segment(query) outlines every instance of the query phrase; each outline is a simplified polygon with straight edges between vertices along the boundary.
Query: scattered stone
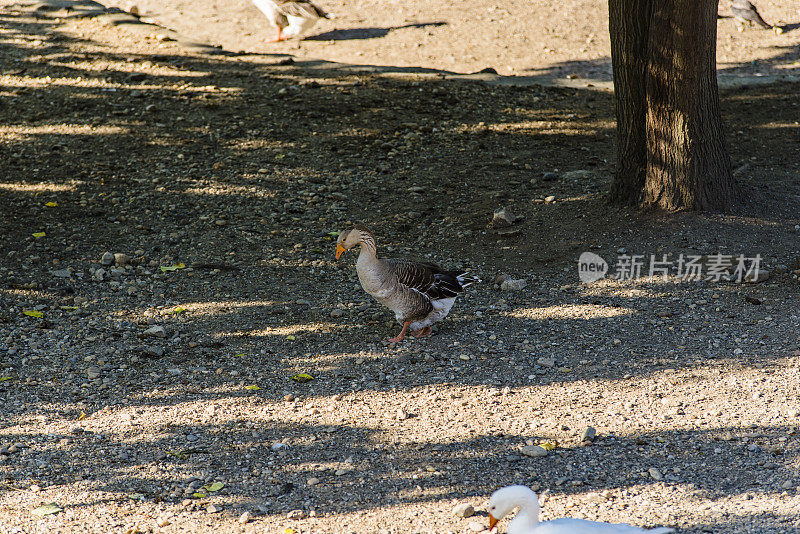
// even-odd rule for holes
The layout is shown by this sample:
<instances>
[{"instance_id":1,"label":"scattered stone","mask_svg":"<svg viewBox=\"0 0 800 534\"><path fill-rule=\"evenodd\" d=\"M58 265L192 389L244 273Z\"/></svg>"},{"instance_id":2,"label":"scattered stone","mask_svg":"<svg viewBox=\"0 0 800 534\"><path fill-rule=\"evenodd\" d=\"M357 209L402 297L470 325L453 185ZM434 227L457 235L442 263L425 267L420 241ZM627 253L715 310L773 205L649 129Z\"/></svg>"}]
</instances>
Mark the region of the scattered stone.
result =
<instances>
[{"instance_id":1,"label":"scattered stone","mask_svg":"<svg viewBox=\"0 0 800 534\"><path fill-rule=\"evenodd\" d=\"M554 368L556 364L555 360L554 358L546 357L541 357L537 359L537 362L540 366L550 368Z\"/></svg>"},{"instance_id":2,"label":"scattered stone","mask_svg":"<svg viewBox=\"0 0 800 534\"><path fill-rule=\"evenodd\" d=\"M479 522L475 521L471 521L468 525L469 530L470 530L474 532L481 532L486 529L485 525Z\"/></svg>"},{"instance_id":3,"label":"scattered stone","mask_svg":"<svg viewBox=\"0 0 800 534\"><path fill-rule=\"evenodd\" d=\"M289 512L286 517L291 520L297 520L302 519L306 517L306 515L305 511L298 509Z\"/></svg>"},{"instance_id":4,"label":"scattered stone","mask_svg":"<svg viewBox=\"0 0 800 534\"><path fill-rule=\"evenodd\" d=\"M496 228L500 228L510 226L513 224L516 219L516 217L507 210L507 209L503 207L494 211L492 220L491 225Z\"/></svg>"},{"instance_id":5,"label":"scattered stone","mask_svg":"<svg viewBox=\"0 0 800 534\"><path fill-rule=\"evenodd\" d=\"M109 266L113 264L115 260L114 256L115 255L110 252L105 252L102 256L100 262L101 264L105 266Z\"/></svg>"},{"instance_id":6,"label":"scattered stone","mask_svg":"<svg viewBox=\"0 0 800 534\"><path fill-rule=\"evenodd\" d=\"M452 512L456 517L461 518L468 518L474 515L474 508L471 504L465 503L461 503L454 507Z\"/></svg>"},{"instance_id":7,"label":"scattered stone","mask_svg":"<svg viewBox=\"0 0 800 534\"><path fill-rule=\"evenodd\" d=\"M206 512L211 514L218 513L222 511L222 507L218 505L212 504L208 504L206 507Z\"/></svg>"},{"instance_id":8,"label":"scattered stone","mask_svg":"<svg viewBox=\"0 0 800 534\"><path fill-rule=\"evenodd\" d=\"M589 426L584 430L582 434L581 439L582 442L589 441L594 441L597 432L595 428L591 426Z\"/></svg>"},{"instance_id":9,"label":"scattered stone","mask_svg":"<svg viewBox=\"0 0 800 534\"><path fill-rule=\"evenodd\" d=\"M114 259L114 263L116 263L116 265L123 266L123 267L130 263L130 258L127 254L121 253L116 253L113 255Z\"/></svg>"},{"instance_id":10,"label":"scattered stone","mask_svg":"<svg viewBox=\"0 0 800 534\"><path fill-rule=\"evenodd\" d=\"M91 366L86 369L87 378L91 380L92 380L96 379L100 377L101 371L99 367L95 366Z\"/></svg>"},{"instance_id":11,"label":"scattered stone","mask_svg":"<svg viewBox=\"0 0 800 534\"><path fill-rule=\"evenodd\" d=\"M250 521L252 516L251 515L249 511L244 511L246 512L242 513L238 519L239 524L246 524Z\"/></svg>"},{"instance_id":12,"label":"scattered stone","mask_svg":"<svg viewBox=\"0 0 800 534\"><path fill-rule=\"evenodd\" d=\"M420 186L412 186L408 188L408 192L415 193L421 193L425 192L425 188Z\"/></svg>"},{"instance_id":13,"label":"scattered stone","mask_svg":"<svg viewBox=\"0 0 800 534\"><path fill-rule=\"evenodd\" d=\"M518 291L524 289L527 285L527 281L524 279L505 279L500 285L500 289L504 291Z\"/></svg>"},{"instance_id":14,"label":"scattered stone","mask_svg":"<svg viewBox=\"0 0 800 534\"><path fill-rule=\"evenodd\" d=\"M763 282L769 279L771 274L770 270L762 269L758 269L757 271L752 273L748 273L745 277L745 281L749 283L758 283Z\"/></svg>"},{"instance_id":15,"label":"scattered stone","mask_svg":"<svg viewBox=\"0 0 800 534\"><path fill-rule=\"evenodd\" d=\"M166 333L164 327L156 325L151 327L147 329L143 332L143 336L147 337L151 337L166 338Z\"/></svg>"},{"instance_id":16,"label":"scattered stone","mask_svg":"<svg viewBox=\"0 0 800 534\"><path fill-rule=\"evenodd\" d=\"M559 178L558 174L557 174L553 172L546 172L545 174L544 172L542 179L545 181L554 181L558 179Z\"/></svg>"},{"instance_id":17,"label":"scattered stone","mask_svg":"<svg viewBox=\"0 0 800 534\"><path fill-rule=\"evenodd\" d=\"M545 203L551 203L555 202L556 198L554 195L550 195L544 198Z\"/></svg>"},{"instance_id":18,"label":"scattered stone","mask_svg":"<svg viewBox=\"0 0 800 534\"><path fill-rule=\"evenodd\" d=\"M141 351L144 356L150 358L161 358L165 352L164 348L159 346L150 345L142 347Z\"/></svg>"},{"instance_id":19,"label":"scattered stone","mask_svg":"<svg viewBox=\"0 0 800 534\"><path fill-rule=\"evenodd\" d=\"M345 311L339 308L335 308L330 312L330 316L333 318L339 318L343 316Z\"/></svg>"},{"instance_id":20,"label":"scattered stone","mask_svg":"<svg viewBox=\"0 0 800 534\"><path fill-rule=\"evenodd\" d=\"M105 269L99 268L100 269L96 269L92 276L92 278L96 281L100 281L100 282L104 281L107 277L107 272Z\"/></svg>"},{"instance_id":21,"label":"scattered stone","mask_svg":"<svg viewBox=\"0 0 800 534\"><path fill-rule=\"evenodd\" d=\"M655 480L658 481L662 481L663 479L663 475L659 469L655 468L649 468L648 471L649 475Z\"/></svg>"},{"instance_id":22,"label":"scattered stone","mask_svg":"<svg viewBox=\"0 0 800 534\"><path fill-rule=\"evenodd\" d=\"M396 418L398 421L402 421L408 419L409 416L407 412L402 408L398 408L398 409L396 413Z\"/></svg>"},{"instance_id":23,"label":"scattered stone","mask_svg":"<svg viewBox=\"0 0 800 534\"><path fill-rule=\"evenodd\" d=\"M320 483L320 479L316 477L312 477L308 479L307 484L310 486L318 485Z\"/></svg>"},{"instance_id":24,"label":"scattered stone","mask_svg":"<svg viewBox=\"0 0 800 534\"><path fill-rule=\"evenodd\" d=\"M350 470L348 469L340 469L342 468L335 470L335 476L342 476L350 472Z\"/></svg>"},{"instance_id":25,"label":"scattered stone","mask_svg":"<svg viewBox=\"0 0 800 534\"><path fill-rule=\"evenodd\" d=\"M523 455L531 457L543 457L547 455L548 451L542 447L537 445L527 445L521 447L520 451Z\"/></svg>"},{"instance_id":26,"label":"scattered stone","mask_svg":"<svg viewBox=\"0 0 800 534\"><path fill-rule=\"evenodd\" d=\"M51 271L51 273L54 277L61 278L70 278L72 274L72 272L68 269L61 269L57 270Z\"/></svg>"},{"instance_id":27,"label":"scattered stone","mask_svg":"<svg viewBox=\"0 0 800 534\"><path fill-rule=\"evenodd\" d=\"M156 521L157 526L162 528L167 526L171 524L171 521L169 516L159 516Z\"/></svg>"},{"instance_id":28,"label":"scattered stone","mask_svg":"<svg viewBox=\"0 0 800 534\"><path fill-rule=\"evenodd\" d=\"M494 285L498 286L498 287L502 285L503 282L512 278L511 275L507 274L501 274L497 276L496 276L494 280Z\"/></svg>"}]
</instances>

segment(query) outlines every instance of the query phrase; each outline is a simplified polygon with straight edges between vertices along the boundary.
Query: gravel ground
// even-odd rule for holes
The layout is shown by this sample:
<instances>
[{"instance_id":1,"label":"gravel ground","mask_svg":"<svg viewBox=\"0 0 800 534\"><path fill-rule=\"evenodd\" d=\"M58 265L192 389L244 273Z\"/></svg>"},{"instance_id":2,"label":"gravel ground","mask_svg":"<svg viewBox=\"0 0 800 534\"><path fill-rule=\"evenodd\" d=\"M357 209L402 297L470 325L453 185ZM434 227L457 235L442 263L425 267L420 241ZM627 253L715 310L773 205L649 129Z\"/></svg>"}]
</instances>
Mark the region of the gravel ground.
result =
<instances>
[{"instance_id":1,"label":"gravel ground","mask_svg":"<svg viewBox=\"0 0 800 534\"><path fill-rule=\"evenodd\" d=\"M334 19L321 21L302 42L267 43L275 34L265 16L247 0L106 0L106 5L127 9L135 5L146 20L156 22L198 40L218 45L228 50L256 53L289 53L348 64L402 67L422 67L466 74L491 67L503 75L539 80L574 83L589 79L593 82L611 80L610 44L608 33L607 0L542 0L533 4L526 0L475 0L455 2L444 0L317 0L318 4L335 15ZM800 11L794 0L760 1L756 3L765 20L781 28L780 32L743 27L731 17L727 1L720 2L718 34L718 62L722 84L744 77L796 76L800 63Z\"/></svg>"},{"instance_id":2,"label":"gravel ground","mask_svg":"<svg viewBox=\"0 0 800 534\"><path fill-rule=\"evenodd\" d=\"M792 533L800 527L800 400L798 396L800 264L799 85L788 83L722 93L733 163L751 201L734 216L640 213L605 205L613 155L613 104L607 92L540 87L494 86L421 74L398 76L326 70L268 55L209 55L153 26L126 24L118 14L73 19L74 13L16 4L1 8L0 143L2 150L0 249L0 520L2 532L438 532L479 532L488 524L483 509L492 490L511 483L528 484L543 493L543 515L674 526L682 533ZM398 332L391 316L358 287L351 253L334 263L335 233L357 221L373 227L381 254L426 258L470 270L486 281L470 288L432 338L389 345L381 340ZM745 284L653 278L580 283L575 260L588 249L612 263L623 254L763 255L768 280ZM502 206L519 218L506 229L491 225L493 211ZM526 288L505 292L492 282L502 273L527 282ZM469 503L478 511L471 517L456 516L454 506ZM557 445L543 456L531 457L539 444ZM582 440L589 426L597 431L594 440Z\"/></svg>"}]
</instances>

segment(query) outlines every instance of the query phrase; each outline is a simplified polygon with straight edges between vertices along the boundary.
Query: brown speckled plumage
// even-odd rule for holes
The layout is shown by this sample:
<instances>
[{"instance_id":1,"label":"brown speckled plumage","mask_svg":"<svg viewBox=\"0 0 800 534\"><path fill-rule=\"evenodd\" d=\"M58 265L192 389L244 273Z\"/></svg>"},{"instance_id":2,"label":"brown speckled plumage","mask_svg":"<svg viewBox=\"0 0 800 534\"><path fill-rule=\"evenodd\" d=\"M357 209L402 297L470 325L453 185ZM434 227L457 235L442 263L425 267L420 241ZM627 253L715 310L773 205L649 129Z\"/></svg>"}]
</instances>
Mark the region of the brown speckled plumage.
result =
<instances>
[{"instance_id":1,"label":"brown speckled plumage","mask_svg":"<svg viewBox=\"0 0 800 534\"><path fill-rule=\"evenodd\" d=\"M444 318L449 312L456 297L466 287L479 280L459 271L448 271L433 263L412 261L397 259L379 259L376 254L376 242L373 234L366 226L359 224L340 234L337 245L344 250L348 250L358 245L361 247L356 266L359 279L364 290L385 306L394 311L397 321L413 331L420 331Z\"/></svg>"}]
</instances>

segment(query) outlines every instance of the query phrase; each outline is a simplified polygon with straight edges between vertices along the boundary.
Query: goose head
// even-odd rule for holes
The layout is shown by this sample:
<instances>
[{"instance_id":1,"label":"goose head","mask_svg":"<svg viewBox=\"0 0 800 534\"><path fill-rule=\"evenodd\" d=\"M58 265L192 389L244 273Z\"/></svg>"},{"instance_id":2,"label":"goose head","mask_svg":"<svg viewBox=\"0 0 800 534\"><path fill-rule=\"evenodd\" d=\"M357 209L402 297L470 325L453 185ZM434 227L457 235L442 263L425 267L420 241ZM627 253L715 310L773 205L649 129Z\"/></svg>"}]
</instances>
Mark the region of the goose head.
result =
<instances>
[{"instance_id":1,"label":"goose head","mask_svg":"<svg viewBox=\"0 0 800 534\"><path fill-rule=\"evenodd\" d=\"M494 492L491 497L488 508L489 520L489 529L491 530L498 522L515 509L519 507L521 516L519 520L532 523L534 525L538 522L539 512L539 504L537 496L528 486L516 485L502 488Z\"/></svg>"},{"instance_id":2,"label":"goose head","mask_svg":"<svg viewBox=\"0 0 800 534\"><path fill-rule=\"evenodd\" d=\"M370 242L374 245L374 238L372 232L365 226L361 224L356 224L353 228L342 232L337 239L336 258L338 260L344 252L353 248L358 245L362 245L366 242Z\"/></svg>"}]
</instances>

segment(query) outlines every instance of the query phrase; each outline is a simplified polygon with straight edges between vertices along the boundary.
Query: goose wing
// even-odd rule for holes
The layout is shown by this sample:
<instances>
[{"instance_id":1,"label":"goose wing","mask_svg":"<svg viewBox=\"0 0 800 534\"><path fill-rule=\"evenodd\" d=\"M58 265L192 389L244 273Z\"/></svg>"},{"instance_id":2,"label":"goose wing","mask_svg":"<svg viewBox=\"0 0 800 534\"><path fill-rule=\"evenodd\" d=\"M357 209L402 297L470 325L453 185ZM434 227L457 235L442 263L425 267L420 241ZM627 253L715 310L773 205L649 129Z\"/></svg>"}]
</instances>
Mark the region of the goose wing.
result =
<instances>
[{"instance_id":1,"label":"goose wing","mask_svg":"<svg viewBox=\"0 0 800 534\"><path fill-rule=\"evenodd\" d=\"M303 18L327 18L327 13L311 2L306 0L277 0L276 3L279 9L287 16L293 16Z\"/></svg>"},{"instance_id":2,"label":"goose wing","mask_svg":"<svg viewBox=\"0 0 800 534\"><path fill-rule=\"evenodd\" d=\"M459 273L446 271L434 263L409 261L407 260L391 259L385 261L392 270L398 282L413 290L420 292L432 300L444 299L457 296L463 289L457 277Z\"/></svg>"}]
</instances>

